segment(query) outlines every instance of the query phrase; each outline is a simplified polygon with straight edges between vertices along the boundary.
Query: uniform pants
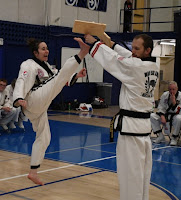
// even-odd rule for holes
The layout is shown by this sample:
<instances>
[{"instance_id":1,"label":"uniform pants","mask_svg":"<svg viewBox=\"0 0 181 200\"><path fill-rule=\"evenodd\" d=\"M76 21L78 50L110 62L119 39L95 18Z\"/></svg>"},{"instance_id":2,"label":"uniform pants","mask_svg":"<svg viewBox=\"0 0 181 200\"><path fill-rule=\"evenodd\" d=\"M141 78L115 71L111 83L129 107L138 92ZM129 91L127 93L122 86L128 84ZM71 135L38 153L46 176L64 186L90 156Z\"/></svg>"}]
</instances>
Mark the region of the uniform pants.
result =
<instances>
[{"instance_id":1,"label":"uniform pants","mask_svg":"<svg viewBox=\"0 0 181 200\"><path fill-rule=\"evenodd\" d=\"M47 112L47 110L53 99L60 93L62 89L75 71L79 64L78 63L73 56L66 61L66 62L61 70L54 76L49 79L45 84L41 85L34 91L30 91L28 95L27 95L25 99L27 102L27 108L23 110L25 114L31 122L33 127L33 129L36 133L36 138L34 142L32 147L31 162L31 166L37 166L37 167L42 163L45 153L46 150L50 142L51 137L48 119Z\"/></svg>"},{"instance_id":2,"label":"uniform pants","mask_svg":"<svg viewBox=\"0 0 181 200\"><path fill-rule=\"evenodd\" d=\"M0 125L6 125L12 121L13 121L16 114L16 109L14 108L12 108L10 112L7 112L3 110L0 110Z\"/></svg>"},{"instance_id":3,"label":"uniform pants","mask_svg":"<svg viewBox=\"0 0 181 200\"><path fill-rule=\"evenodd\" d=\"M21 110L21 107L17 107L19 108L14 108L16 109L16 113L14 119L13 117L13 121L17 122L22 121L28 121L27 117L25 116Z\"/></svg>"},{"instance_id":4,"label":"uniform pants","mask_svg":"<svg viewBox=\"0 0 181 200\"><path fill-rule=\"evenodd\" d=\"M160 116L155 113L152 113L150 118L152 127L154 133L162 129L161 125L161 121ZM178 136L181 128L181 115L175 115L173 118L172 124L173 128L173 135Z\"/></svg>"},{"instance_id":5,"label":"uniform pants","mask_svg":"<svg viewBox=\"0 0 181 200\"><path fill-rule=\"evenodd\" d=\"M117 153L117 169L120 191L120 200L148 200L149 198L149 189L151 173L152 165L152 150L151 141L149 136L130 136L120 135L119 133L117 144L116 155Z\"/></svg>"}]
</instances>

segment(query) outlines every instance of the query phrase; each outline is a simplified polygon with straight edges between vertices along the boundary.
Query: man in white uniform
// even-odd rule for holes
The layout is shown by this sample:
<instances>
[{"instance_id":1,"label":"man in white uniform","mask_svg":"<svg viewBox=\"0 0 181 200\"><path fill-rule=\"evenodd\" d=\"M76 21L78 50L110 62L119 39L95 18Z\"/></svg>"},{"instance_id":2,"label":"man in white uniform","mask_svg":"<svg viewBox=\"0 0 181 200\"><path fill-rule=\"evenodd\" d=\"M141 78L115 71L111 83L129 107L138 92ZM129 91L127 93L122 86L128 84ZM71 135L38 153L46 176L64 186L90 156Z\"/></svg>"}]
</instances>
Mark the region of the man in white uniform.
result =
<instances>
[{"instance_id":1,"label":"man in white uniform","mask_svg":"<svg viewBox=\"0 0 181 200\"><path fill-rule=\"evenodd\" d=\"M174 146L177 145L177 139L179 135L181 127L181 115L180 111L181 107L181 93L178 89L177 83L175 81L171 81L168 86L168 91L164 92L161 97L160 100L158 107L158 111L156 113L152 113L151 116L151 121L153 132L156 134L158 134L158 136L154 142L156 143L160 143L165 140L164 136L162 132L162 126L163 126L165 130L165 127L168 121L169 125L167 128L171 129L173 125L173 132L171 140L170 145ZM171 132L171 130L168 131Z\"/></svg>"},{"instance_id":2,"label":"man in white uniform","mask_svg":"<svg viewBox=\"0 0 181 200\"><path fill-rule=\"evenodd\" d=\"M10 102L9 95L7 91L5 90L7 85L7 80L5 79L0 79L0 125L5 131L9 131L8 126L11 128L13 126L14 122L13 120L15 116L16 112L15 108L13 108Z\"/></svg>"},{"instance_id":3,"label":"man in white uniform","mask_svg":"<svg viewBox=\"0 0 181 200\"><path fill-rule=\"evenodd\" d=\"M62 89L68 81L68 85L72 84L78 77L83 77L87 74L84 68L78 74L74 74L81 61L86 55L89 49L89 46L83 43L81 39L75 37L75 39L79 44L81 49L78 54L68 59L62 68L58 71L50 66L47 61L48 59L49 51L46 43L42 41L34 39L30 39L28 43L33 56L33 58L27 60L22 63L20 69L18 79L17 79L13 95L14 103L12 104L16 107L22 106L25 114L32 123L34 131L36 132L36 138L33 144L31 158L31 166L28 177L31 180L36 184L40 184L43 185L43 183L39 178L37 174L37 170L42 162L47 148L50 142L51 135L48 121L47 110L50 104L55 97L59 94Z\"/></svg>"},{"instance_id":4,"label":"man in white uniform","mask_svg":"<svg viewBox=\"0 0 181 200\"><path fill-rule=\"evenodd\" d=\"M151 53L153 48L153 42L151 37L145 34L141 34L136 36L133 40L132 47L132 52L111 41L112 49L106 46L106 45L89 35L85 35L85 42L92 44L90 51L90 55L108 72L122 82L119 100L120 112L119 111L118 124L119 134L117 142L117 170L120 188L120 200L149 200L149 188L152 164L152 147L149 134L151 133L150 112L152 111L154 99L154 91L159 72L159 68L156 63L156 59L151 57Z\"/></svg>"}]
</instances>

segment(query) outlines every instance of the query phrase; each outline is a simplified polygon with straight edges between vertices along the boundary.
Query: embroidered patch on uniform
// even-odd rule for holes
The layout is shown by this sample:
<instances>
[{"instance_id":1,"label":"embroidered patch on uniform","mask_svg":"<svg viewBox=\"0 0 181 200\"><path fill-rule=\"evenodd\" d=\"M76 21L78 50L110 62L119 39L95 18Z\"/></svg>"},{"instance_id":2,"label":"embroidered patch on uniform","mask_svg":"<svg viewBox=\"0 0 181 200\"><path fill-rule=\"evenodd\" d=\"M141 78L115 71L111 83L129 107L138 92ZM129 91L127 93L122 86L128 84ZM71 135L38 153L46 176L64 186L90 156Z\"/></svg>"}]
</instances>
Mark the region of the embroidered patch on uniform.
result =
<instances>
[{"instance_id":1,"label":"embroidered patch on uniform","mask_svg":"<svg viewBox=\"0 0 181 200\"><path fill-rule=\"evenodd\" d=\"M122 61L124 58L125 57L120 57L117 59Z\"/></svg>"},{"instance_id":2,"label":"embroidered patch on uniform","mask_svg":"<svg viewBox=\"0 0 181 200\"><path fill-rule=\"evenodd\" d=\"M153 71L147 71L144 73L145 77L145 92L143 93L142 94L143 97L149 97L147 98L152 97L154 96L154 90L157 82L158 76L159 75L158 71L151 70Z\"/></svg>"},{"instance_id":3,"label":"embroidered patch on uniform","mask_svg":"<svg viewBox=\"0 0 181 200\"><path fill-rule=\"evenodd\" d=\"M24 77L27 77L28 76L28 72L26 71L24 71L23 74Z\"/></svg>"},{"instance_id":4,"label":"embroidered patch on uniform","mask_svg":"<svg viewBox=\"0 0 181 200\"><path fill-rule=\"evenodd\" d=\"M178 105L176 114L179 114L180 113L180 109L181 109Z\"/></svg>"},{"instance_id":5,"label":"embroidered patch on uniform","mask_svg":"<svg viewBox=\"0 0 181 200\"><path fill-rule=\"evenodd\" d=\"M44 77L44 72L40 69L38 69L38 77L40 78Z\"/></svg>"}]
</instances>

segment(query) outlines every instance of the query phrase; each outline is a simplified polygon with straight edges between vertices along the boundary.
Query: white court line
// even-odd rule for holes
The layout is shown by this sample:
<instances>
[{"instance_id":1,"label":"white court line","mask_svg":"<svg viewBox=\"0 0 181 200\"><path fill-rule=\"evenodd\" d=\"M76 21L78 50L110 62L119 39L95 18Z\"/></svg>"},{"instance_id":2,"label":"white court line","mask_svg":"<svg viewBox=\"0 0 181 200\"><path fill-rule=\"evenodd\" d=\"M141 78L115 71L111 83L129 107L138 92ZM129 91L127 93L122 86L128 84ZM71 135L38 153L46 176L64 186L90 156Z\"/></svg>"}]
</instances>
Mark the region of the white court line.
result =
<instances>
[{"instance_id":1,"label":"white court line","mask_svg":"<svg viewBox=\"0 0 181 200\"><path fill-rule=\"evenodd\" d=\"M173 148L173 146L167 146L163 147L160 147L152 149L153 151L156 150L167 148Z\"/></svg>"},{"instance_id":2,"label":"white court line","mask_svg":"<svg viewBox=\"0 0 181 200\"><path fill-rule=\"evenodd\" d=\"M89 161L87 161L79 163L72 164L56 168L49 169L41 171L37 172L39 173L42 173L56 170L70 167L78 165L81 165L93 162L95 162L103 160L111 159L116 157L117 156L113 156L109 157L98 159L93 160ZM0 179L0 181L4 181L13 179L23 177L29 175L27 174L22 174L24 175L20 175L6 178L2 179Z\"/></svg>"},{"instance_id":3,"label":"white court line","mask_svg":"<svg viewBox=\"0 0 181 200\"><path fill-rule=\"evenodd\" d=\"M113 156L109 157L98 159L93 160L89 161L82 162L80 163L72 164L56 168L49 169L41 171L37 172L39 173L42 173L56 170L60 169L67 168L77 165L81 165L85 164L99 161L109 159L115 158L117 156ZM23 177L29 175L27 174L22 174L24 175L20 175L6 178L2 179L0 179L0 181L4 181L13 179ZM153 149L151 150L157 150L167 148L172 148L172 146L168 146L164 147L161 147Z\"/></svg>"}]
</instances>

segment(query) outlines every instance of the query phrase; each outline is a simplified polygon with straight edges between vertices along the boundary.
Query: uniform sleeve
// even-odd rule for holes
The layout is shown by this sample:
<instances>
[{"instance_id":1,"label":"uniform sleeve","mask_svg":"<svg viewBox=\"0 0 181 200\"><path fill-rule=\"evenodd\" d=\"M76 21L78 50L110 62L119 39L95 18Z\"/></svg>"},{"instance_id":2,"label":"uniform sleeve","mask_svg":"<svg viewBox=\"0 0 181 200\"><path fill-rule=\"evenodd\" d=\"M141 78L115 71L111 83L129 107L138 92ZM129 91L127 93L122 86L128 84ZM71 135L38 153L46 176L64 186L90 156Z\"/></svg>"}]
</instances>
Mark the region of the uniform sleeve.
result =
<instances>
[{"instance_id":1,"label":"uniform sleeve","mask_svg":"<svg viewBox=\"0 0 181 200\"><path fill-rule=\"evenodd\" d=\"M21 100L25 99L26 96L33 86L35 82L37 73L36 68L35 70L32 66L28 66L28 64L25 60L25 62L21 64L19 73L18 78L16 82L13 94L13 105L16 107L15 105L18 100L23 99Z\"/></svg>"},{"instance_id":2,"label":"uniform sleeve","mask_svg":"<svg viewBox=\"0 0 181 200\"><path fill-rule=\"evenodd\" d=\"M132 56L132 52L117 44L116 43L113 49L115 51L120 55L127 58Z\"/></svg>"},{"instance_id":3,"label":"uniform sleeve","mask_svg":"<svg viewBox=\"0 0 181 200\"><path fill-rule=\"evenodd\" d=\"M6 89L4 92L4 104L0 107L2 108L3 107L7 107L12 108L9 96L9 93Z\"/></svg>"},{"instance_id":4,"label":"uniform sleeve","mask_svg":"<svg viewBox=\"0 0 181 200\"><path fill-rule=\"evenodd\" d=\"M5 89L7 95L10 97L10 86L12 85L7 85Z\"/></svg>"},{"instance_id":5,"label":"uniform sleeve","mask_svg":"<svg viewBox=\"0 0 181 200\"><path fill-rule=\"evenodd\" d=\"M176 105L172 107L173 112L177 114L181 114L180 112L181 108L181 104L177 103L176 104Z\"/></svg>"},{"instance_id":6,"label":"uniform sleeve","mask_svg":"<svg viewBox=\"0 0 181 200\"><path fill-rule=\"evenodd\" d=\"M181 112L181 94L179 91L179 94L176 100L176 104L171 108L172 111L177 114L181 114L180 110Z\"/></svg>"},{"instance_id":7,"label":"uniform sleeve","mask_svg":"<svg viewBox=\"0 0 181 200\"><path fill-rule=\"evenodd\" d=\"M92 48L90 50L90 54L104 69L112 75L119 80L124 83L129 83L133 81L134 70L135 72L136 68L134 67L139 66L139 68L142 64L140 59L131 57L128 58L123 56L125 56L124 52L122 55L113 50L102 43L100 42L96 42Z\"/></svg>"},{"instance_id":8,"label":"uniform sleeve","mask_svg":"<svg viewBox=\"0 0 181 200\"><path fill-rule=\"evenodd\" d=\"M5 103L3 107L7 107L12 108L11 102L8 94L7 94L5 98Z\"/></svg>"},{"instance_id":9,"label":"uniform sleeve","mask_svg":"<svg viewBox=\"0 0 181 200\"><path fill-rule=\"evenodd\" d=\"M166 112L167 107L165 106L167 106L167 102L164 101L168 101L167 94L165 93L164 92L160 98L160 102L159 102L157 114L160 115L164 115Z\"/></svg>"},{"instance_id":10,"label":"uniform sleeve","mask_svg":"<svg viewBox=\"0 0 181 200\"><path fill-rule=\"evenodd\" d=\"M67 81L66 86L71 86L75 84L77 80L76 76L77 74L78 73L74 73L70 78L68 82Z\"/></svg>"}]
</instances>

